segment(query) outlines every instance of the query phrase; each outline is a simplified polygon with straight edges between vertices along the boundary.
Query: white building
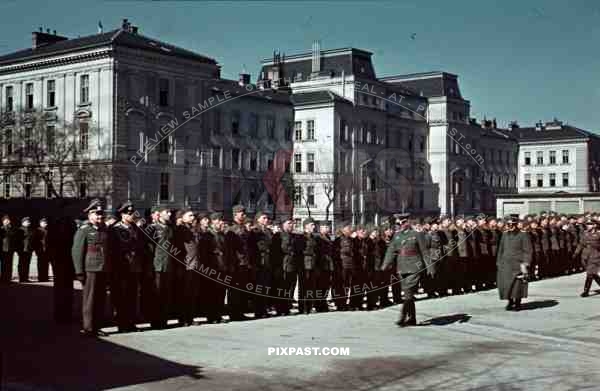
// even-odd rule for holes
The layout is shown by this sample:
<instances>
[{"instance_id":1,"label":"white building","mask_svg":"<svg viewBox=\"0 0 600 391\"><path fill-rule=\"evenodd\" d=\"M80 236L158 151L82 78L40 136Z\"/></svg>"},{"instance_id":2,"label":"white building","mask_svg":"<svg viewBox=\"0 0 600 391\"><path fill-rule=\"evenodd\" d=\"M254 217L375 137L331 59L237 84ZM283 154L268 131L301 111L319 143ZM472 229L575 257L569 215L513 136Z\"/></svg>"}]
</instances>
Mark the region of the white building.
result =
<instances>
[{"instance_id":1,"label":"white building","mask_svg":"<svg viewBox=\"0 0 600 391\"><path fill-rule=\"evenodd\" d=\"M515 126L504 132L518 140L519 147L518 164L518 193L550 193L557 192L582 193L593 191L599 191L597 170L600 159L600 137L590 132L564 124L560 121L555 120L544 124L540 122L535 127L523 128Z\"/></svg>"},{"instance_id":2,"label":"white building","mask_svg":"<svg viewBox=\"0 0 600 391\"><path fill-rule=\"evenodd\" d=\"M439 206L442 214L450 215L480 213L494 213L496 208L495 194L516 192L516 166L517 144L511 136L497 129L495 121L485 121L480 125L470 118L470 102L462 97L457 76L446 72L429 72L423 73L391 76L381 79L388 83L401 86L411 90L421 96L427 97L427 118L430 144L427 158L431 167L431 180L439 186Z\"/></svg>"},{"instance_id":3,"label":"white building","mask_svg":"<svg viewBox=\"0 0 600 391\"><path fill-rule=\"evenodd\" d=\"M34 32L32 47L0 57L0 110L2 117L3 149L0 163L1 197L104 197L111 208L129 199L143 209L160 203L178 207L189 205L204 210L228 210L233 202L241 202L254 207L261 199L268 204L269 198L255 186L243 186L241 177L261 184L258 172L267 170L270 157L279 149L289 147L289 131L293 118L293 110L287 93L266 91L248 94L249 78L245 75L241 83L220 79L220 68L215 60L140 34L137 28L125 20L120 28L80 38L70 39L50 33ZM268 135L268 143L248 143L255 133Z\"/></svg>"},{"instance_id":4,"label":"white building","mask_svg":"<svg viewBox=\"0 0 600 391\"><path fill-rule=\"evenodd\" d=\"M404 88L381 81L376 77L369 52L353 48L322 50L316 42L311 52L282 57L276 53L273 59L264 59L259 81L281 88L291 88L295 114L292 172L295 186L294 199L294 215L299 221L309 215L318 220L331 220L336 225L341 222L364 223L377 223L381 217L403 210L419 214L437 213L437 187L431 180L427 158L429 146L427 123L423 115L427 109L427 100Z\"/></svg>"}]
</instances>

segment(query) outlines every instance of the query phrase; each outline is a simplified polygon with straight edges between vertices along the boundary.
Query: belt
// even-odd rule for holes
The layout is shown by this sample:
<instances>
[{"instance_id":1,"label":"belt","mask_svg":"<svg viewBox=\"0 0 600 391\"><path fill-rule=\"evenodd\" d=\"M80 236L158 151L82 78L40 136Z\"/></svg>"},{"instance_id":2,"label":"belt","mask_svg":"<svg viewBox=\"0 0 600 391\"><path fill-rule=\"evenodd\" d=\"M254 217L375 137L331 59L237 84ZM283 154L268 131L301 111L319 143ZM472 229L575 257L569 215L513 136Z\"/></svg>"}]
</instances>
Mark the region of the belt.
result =
<instances>
[{"instance_id":1,"label":"belt","mask_svg":"<svg viewBox=\"0 0 600 391\"><path fill-rule=\"evenodd\" d=\"M399 253L399 255L404 256L414 256L418 255L418 252L416 250L412 249L401 249Z\"/></svg>"}]
</instances>

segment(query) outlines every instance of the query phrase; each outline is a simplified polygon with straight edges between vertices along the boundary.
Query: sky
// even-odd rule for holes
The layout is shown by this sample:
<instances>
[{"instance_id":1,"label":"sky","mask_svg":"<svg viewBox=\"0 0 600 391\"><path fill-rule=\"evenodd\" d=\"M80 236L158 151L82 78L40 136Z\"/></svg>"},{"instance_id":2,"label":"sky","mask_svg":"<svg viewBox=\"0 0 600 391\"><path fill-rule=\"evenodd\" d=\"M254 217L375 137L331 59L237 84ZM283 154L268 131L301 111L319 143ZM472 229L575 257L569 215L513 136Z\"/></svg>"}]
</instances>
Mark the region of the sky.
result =
<instances>
[{"instance_id":1,"label":"sky","mask_svg":"<svg viewBox=\"0 0 600 391\"><path fill-rule=\"evenodd\" d=\"M4 54L31 46L31 33L41 27L56 30L58 34L73 37L96 34L100 20L105 31L119 27L124 17L140 28L140 33L214 58L221 64L223 77L236 79L244 67L256 81L261 59L272 57L273 49L288 54L309 51L314 40L320 39L322 49L354 47L372 52L377 77L389 75L442 70L458 75L462 96L471 101L471 116L480 120L485 116L497 119L499 126L506 126L509 121L517 120L521 126L532 126L538 121L550 121L555 117L574 126L600 133L600 2L593 0L529 0L377 1L155 1L145 0L55 1L44 2L0 0L0 53Z\"/></svg>"}]
</instances>

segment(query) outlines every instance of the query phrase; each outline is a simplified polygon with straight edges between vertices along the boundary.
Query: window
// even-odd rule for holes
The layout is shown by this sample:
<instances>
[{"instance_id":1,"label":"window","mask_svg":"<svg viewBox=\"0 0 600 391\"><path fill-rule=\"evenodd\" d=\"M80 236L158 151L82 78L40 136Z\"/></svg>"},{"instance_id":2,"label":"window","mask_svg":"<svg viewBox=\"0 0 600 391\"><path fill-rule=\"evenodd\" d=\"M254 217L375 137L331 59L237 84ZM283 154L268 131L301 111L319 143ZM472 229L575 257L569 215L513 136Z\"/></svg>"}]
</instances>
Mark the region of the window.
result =
<instances>
[{"instance_id":1,"label":"window","mask_svg":"<svg viewBox=\"0 0 600 391\"><path fill-rule=\"evenodd\" d=\"M549 151L549 164L552 165L556 164L556 151Z\"/></svg>"},{"instance_id":2,"label":"window","mask_svg":"<svg viewBox=\"0 0 600 391\"><path fill-rule=\"evenodd\" d=\"M258 152L256 151L251 151L250 156L250 170L257 171Z\"/></svg>"},{"instance_id":3,"label":"window","mask_svg":"<svg viewBox=\"0 0 600 391\"><path fill-rule=\"evenodd\" d=\"M32 174L30 173L23 173L24 191L24 196L27 200L31 198L32 188Z\"/></svg>"},{"instance_id":4,"label":"window","mask_svg":"<svg viewBox=\"0 0 600 391\"><path fill-rule=\"evenodd\" d=\"M33 91L34 87L33 83L27 83L25 86L25 109L28 110L33 110L34 102L34 93Z\"/></svg>"},{"instance_id":5,"label":"window","mask_svg":"<svg viewBox=\"0 0 600 391\"><path fill-rule=\"evenodd\" d=\"M159 153L162 154L168 154L169 152L169 137L166 137L162 139L159 144Z\"/></svg>"},{"instance_id":6,"label":"window","mask_svg":"<svg viewBox=\"0 0 600 391\"><path fill-rule=\"evenodd\" d=\"M55 126L53 125L48 125L46 129L46 143L47 151L50 155L51 154L55 152Z\"/></svg>"},{"instance_id":7,"label":"window","mask_svg":"<svg viewBox=\"0 0 600 391\"><path fill-rule=\"evenodd\" d=\"M160 192L159 197L160 201L168 201L169 199L169 173L161 173L160 176Z\"/></svg>"},{"instance_id":8,"label":"window","mask_svg":"<svg viewBox=\"0 0 600 391\"><path fill-rule=\"evenodd\" d=\"M551 187L555 187L556 185L556 174L554 173L550 173L549 176L549 186Z\"/></svg>"},{"instance_id":9,"label":"window","mask_svg":"<svg viewBox=\"0 0 600 391\"><path fill-rule=\"evenodd\" d=\"M48 80L47 83L47 107L54 107L56 102L55 101L56 94L55 89L55 80Z\"/></svg>"},{"instance_id":10,"label":"window","mask_svg":"<svg viewBox=\"0 0 600 391\"><path fill-rule=\"evenodd\" d=\"M312 173L314 173L314 153L307 153L307 172Z\"/></svg>"},{"instance_id":11,"label":"window","mask_svg":"<svg viewBox=\"0 0 600 391\"><path fill-rule=\"evenodd\" d=\"M169 80L164 78L160 78L162 79L159 79L159 106L164 107L169 106Z\"/></svg>"},{"instance_id":12,"label":"window","mask_svg":"<svg viewBox=\"0 0 600 391\"><path fill-rule=\"evenodd\" d=\"M3 194L4 198L10 198L11 190L11 175L5 174L4 177L4 189Z\"/></svg>"},{"instance_id":13,"label":"window","mask_svg":"<svg viewBox=\"0 0 600 391\"><path fill-rule=\"evenodd\" d=\"M238 135L239 133L240 114L238 111L234 111L232 114L231 119L231 133L234 135Z\"/></svg>"},{"instance_id":14,"label":"window","mask_svg":"<svg viewBox=\"0 0 600 391\"><path fill-rule=\"evenodd\" d=\"M424 207L424 192L425 191L421 190L419 192L419 209L423 209Z\"/></svg>"},{"instance_id":15,"label":"window","mask_svg":"<svg viewBox=\"0 0 600 391\"><path fill-rule=\"evenodd\" d=\"M307 190L306 203L307 201L308 206L313 207L315 206L315 195L314 186L310 185L312 186L307 186Z\"/></svg>"},{"instance_id":16,"label":"window","mask_svg":"<svg viewBox=\"0 0 600 391\"><path fill-rule=\"evenodd\" d=\"M237 149L232 149L232 169L236 169L236 170L240 168L240 164L239 160L240 156L240 150L236 148Z\"/></svg>"},{"instance_id":17,"label":"window","mask_svg":"<svg viewBox=\"0 0 600 391\"><path fill-rule=\"evenodd\" d=\"M536 174L536 177L537 187L543 187L543 174Z\"/></svg>"},{"instance_id":18,"label":"window","mask_svg":"<svg viewBox=\"0 0 600 391\"><path fill-rule=\"evenodd\" d=\"M526 188L530 188L531 186L531 174L525 174L524 177L524 187Z\"/></svg>"},{"instance_id":19,"label":"window","mask_svg":"<svg viewBox=\"0 0 600 391\"><path fill-rule=\"evenodd\" d=\"M267 165L266 169L267 171L273 169L273 170L277 167L273 166L274 158L274 153L269 153L267 156Z\"/></svg>"},{"instance_id":20,"label":"window","mask_svg":"<svg viewBox=\"0 0 600 391\"><path fill-rule=\"evenodd\" d=\"M346 120L342 120L340 121L339 136L339 140L340 142L344 142L347 141L348 130L348 126Z\"/></svg>"},{"instance_id":21,"label":"window","mask_svg":"<svg viewBox=\"0 0 600 391\"><path fill-rule=\"evenodd\" d=\"M221 159L221 148L217 147L212 149L212 167L217 168L221 168L221 163L220 165Z\"/></svg>"},{"instance_id":22,"label":"window","mask_svg":"<svg viewBox=\"0 0 600 391\"><path fill-rule=\"evenodd\" d=\"M287 121L286 122L286 128L285 139L286 141L289 140L291 141L293 136L294 122L289 120Z\"/></svg>"},{"instance_id":23,"label":"window","mask_svg":"<svg viewBox=\"0 0 600 391\"><path fill-rule=\"evenodd\" d=\"M301 141L302 139L302 122L300 121L296 121L294 124L294 140L297 141Z\"/></svg>"},{"instance_id":24,"label":"window","mask_svg":"<svg viewBox=\"0 0 600 391\"><path fill-rule=\"evenodd\" d=\"M460 154L460 147L458 141L454 141L454 153L458 155Z\"/></svg>"},{"instance_id":25,"label":"window","mask_svg":"<svg viewBox=\"0 0 600 391\"><path fill-rule=\"evenodd\" d=\"M83 198L87 197L87 177L86 172L80 172L79 177L79 198Z\"/></svg>"},{"instance_id":26,"label":"window","mask_svg":"<svg viewBox=\"0 0 600 391\"><path fill-rule=\"evenodd\" d=\"M307 140L315 140L315 124L314 120L309 120L306 122L307 126Z\"/></svg>"},{"instance_id":27,"label":"window","mask_svg":"<svg viewBox=\"0 0 600 391\"><path fill-rule=\"evenodd\" d=\"M536 154L536 164L539 165L543 165L543 152L541 151L537 151Z\"/></svg>"},{"instance_id":28,"label":"window","mask_svg":"<svg viewBox=\"0 0 600 391\"><path fill-rule=\"evenodd\" d=\"M300 153L296 153L294 157L295 168L295 172L299 174L302 170L302 156Z\"/></svg>"},{"instance_id":29,"label":"window","mask_svg":"<svg viewBox=\"0 0 600 391\"><path fill-rule=\"evenodd\" d=\"M254 113L250 113L249 120L249 135L254 138L258 138L258 115Z\"/></svg>"},{"instance_id":30,"label":"window","mask_svg":"<svg viewBox=\"0 0 600 391\"><path fill-rule=\"evenodd\" d=\"M420 136L419 150L421 153L425 152L425 149L426 139L423 135L421 138Z\"/></svg>"},{"instance_id":31,"label":"window","mask_svg":"<svg viewBox=\"0 0 600 391\"><path fill-rule=\"evenodd\" d=\"M213 134L220 134L221 132L221 113L220 109L216 108L213 112Z\"/></svg>"},{"instance_id":32,"label":"window","mask_svg":"<svg viewBox=\"0 0 600 391\"><path fill-rule=\"evenodd\" d=\"M271 139L275 139L275 119L272 117L268 117L266 122L267 132L267 137Z\"/></svg>"},{"instance_id":33,"label":"window","mask_svg":"<svg viewBox=\"0 0 600 391\"><path fill-rule=\"evenodd\" d=\"M11 112L14 110L13 91L13 87L11 86L7 86L5 90L5 107L7 112Z\"/></svg>"},{"instance_id":34,"label":"window","mask_svg":"<svg viewBox=\"0 0 600 391\"><path fill-rule=\"evenodd\" d=\"M413 137L414 136L410 135L408 141L408 148L409 152L412 152L413 150ZM458 148L458 142L457 144L457 150ZM458 151L457 153L459 153Z\"/></svg>"},{"instance_id":35,"label":"window","mask_svg":"<svg viewBox=\"0 0 600 391\"><path fill-rule=\"evenodd\" d=\"M564 164L568 164L569 162L569 151L567 150L563 150L562 153L562 163Z\"/></svg>"},{"instance_id":36,"label":"window","mask_svg":"<svg viewBox=\"0 0 600 391\"><path fill-rule=\"evenodd\" d=\"M569 185L569 174L567 173L563 173L562 176L562 182L563 187L568 187Z\"/></svg>"},{"instance_id":37,"label":"window","mask_svg":"<svg viewBox=\"0 0 600 391\"><path fill-rule=\"evenodd\" d=\"M88 129L88 123L84 122L80 122L80 137L79 139L80 151L87 151L88 149L89 136Z\"/></svg>"},{"instance_id":38,"label":"window","mask_svg":"<svg viewBox=\"0 0 600 391\"><path fill-rule=\"evenodd\" d=\"M345 173L346 157L346 153L342 151L340 151L339 155L338 170L340 174L341 174Z\"/></svg>"},{"instance_id":39,"label":"window","mask_svg":"<svg viewBox=\"0 0 600 391\"><path fill-rule=\"evenodd\" d=\"M525 152L524 155L524 160L525 158L524 164L527 166L531 165L531 152Z\"/></svg>"},{"instance_id":40,"label":"window","mask_svg":"<svg viewBox=\"0 0 600 391\"><path fill-rule=\"evenodd\" d=\"M299 207L302 205L302 187L300 186L295 186L294 191L294 206Z\"/></svg>"},{"instance_id":41,"label":"window","mask_svg":"<svg viewBox=\"0 0 600 391\"><path fill-rule=\"evenodd\" d=\"M368 186L367 191L376 191L377 184L376 177L372 176L370 176L368 182Z\"/></svg>"},{"instance_id":42,"label":"window","mask_svg":"<svg viewBox=\"0 0 600 391\"><path fill-rule=\"evenodd\" d=\"M81 75L80 78L80 103L85 103L89 102L89 75Z\"/></svg>"}]
</instances>

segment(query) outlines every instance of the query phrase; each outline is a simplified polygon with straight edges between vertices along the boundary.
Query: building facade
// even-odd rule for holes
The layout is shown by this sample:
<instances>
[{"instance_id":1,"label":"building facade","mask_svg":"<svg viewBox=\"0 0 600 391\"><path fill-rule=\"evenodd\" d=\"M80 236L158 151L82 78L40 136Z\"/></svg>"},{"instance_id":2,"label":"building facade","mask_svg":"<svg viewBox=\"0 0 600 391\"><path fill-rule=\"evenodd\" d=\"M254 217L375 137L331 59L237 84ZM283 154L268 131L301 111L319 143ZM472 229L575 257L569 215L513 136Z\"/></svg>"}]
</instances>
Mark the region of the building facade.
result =
<instances>
[{"instance_id":1,"label":"building facade","mask_svg":"<svg viewBox=\"0 0 600 391\"><path fill-rule=\"evenodd\" d=\"M547 123L538 122L535 127L520 128L516 123L504 133L513 136L519 143L518 168L518 193L543 193L564 192L575 193L596 192L600 191L599 182L598 164L600 156L600 137L590 132L567 125L556 119Z\"/></svg>"},{"instance_id":2,"label":"building facade","mask_svg":"<svg viewBox=\"0 0 600 391\"><path fill-rule=\"evenodd\" d=\"M336 225L343 223L378 223L381 217L404 210L419 214L434 214L439 212L437 207L438 187L431 179L428 160L429 140L426 116L427 100L404 88L379 80L376 76L369 52L353 48L321 50L318 42L310 52L281 57L278 53L271 59L263 59L259 82L273 87L291 89L294 108L294 132L292 174L294 185L294 216L299 221L310 216L318 220L330 220Z\"/></svg>"},{"instance_id":3,"label":"building facade","mask_svg":"<svg viewBox=\"0 0 600 391\"><path fill-rule=\"evenodd\" d=\"M438 201L441 213L445 215L484 213L491 214L495 213L496 205L495 195L499 193L513 193L517 190L516 175L517 144L513 137L497 129L496 121L484 120L480 125L470 117L470 102L462 97L457 76L446 72L429 72L423 73L391 76L383 78L386 82L404 87L413 91L420 96L427 97L427 120L429 131L430 145L427 158L431 166L431 180L439 185L439 196Z\"/></svg>"},{"instance_id":4,"label":"building facade","mask_svg":"<svg viewBox=\"0 0 600 391\"><path fill-rule=\"evenodd\" d=\"M273 203L264 188L261 172L266 172L277 151L289 149L289 130L294 116L288 93L281 91L262 91L251 83L247 74L238 81L220 79L220 66L215 60L142 35L125 19L120 28L80 38L70 39L46 32L33 32L33 47L0 57L0 105L3 142L0 169L2 185L1 197L50 198L75 198L104 197L110 209L129 199L143 209L160 203L176 207L188 205L204 210L228 210L234 201L256 207L262 201L267 207ZM264 135L266 140L258 140L255 136Z\"/></svg>"}]
</instances>

